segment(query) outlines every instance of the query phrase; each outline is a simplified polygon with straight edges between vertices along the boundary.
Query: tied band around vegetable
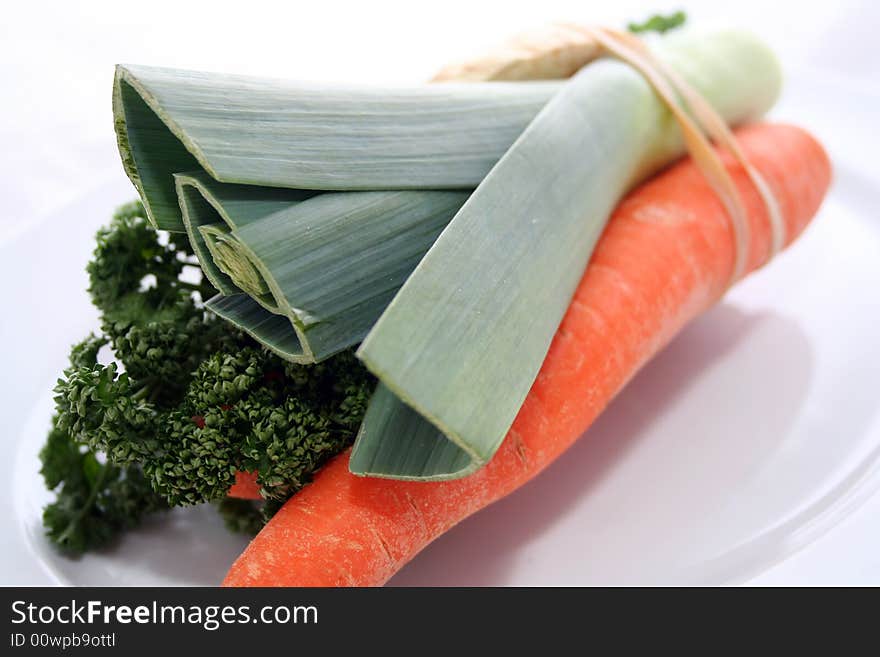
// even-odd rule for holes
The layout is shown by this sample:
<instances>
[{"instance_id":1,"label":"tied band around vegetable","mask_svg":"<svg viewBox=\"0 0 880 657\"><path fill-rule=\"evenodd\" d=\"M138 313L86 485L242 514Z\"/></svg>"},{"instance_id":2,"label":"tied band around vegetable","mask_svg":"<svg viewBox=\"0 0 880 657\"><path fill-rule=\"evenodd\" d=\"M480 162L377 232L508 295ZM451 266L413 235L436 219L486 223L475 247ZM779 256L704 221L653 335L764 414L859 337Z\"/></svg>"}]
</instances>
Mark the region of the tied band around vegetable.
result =
<instances>
[{"instance_id":1,"label":"tied band around vegetable","mask_svg":"<svg viewBox=\"0 0 880 657\"><path fill-rule=\"evenodd\" d=\"M744 275L748 253L749 237L748 216L740 194L705 133L731 154L744 169L766 206L772 236L768 261L782 249L786 241L785 224L778 203L765 179L746 158L726 123L705 99L673 70L654 55L641 39L634 35L604 27L582 27L582 32L609 53L631 65L646 79L674 116L682 132L689 154L725 208L731 220L731 226L735 241L736 255L731 278L731 284ZM696 121L683 109L685 103L695 116Z\"/></svg>"},{"instance_id":2,"label":"tied band around vegetable","mask_svg":"<svg viewBox=\"0 0 880 657\"><path fill-rule=\"evenodd\" d=\"M568 77L606 52L629 64L646 79L674 116L682 131L689 153L721 201L730 217L736 245L736 256L731 281L737 280L743 275L749 236L745 210L739 194L704 133L734 156L758 191L768 211L772 238L769 255L773 256L783 248L786 239L784 222L777 202L768 184L743 153L726 123L706 100L674 70L654 55L639 36L611 28L583 26L572 24L557 24L536 32L520 35L495 54L458 65L448 67L435 76L435 81L536 79L554 77ZM680 97L693 114L694 119L685 111ZM545 47L548 41L556 44L551 48Z\"/></svg>"}]
</instances>

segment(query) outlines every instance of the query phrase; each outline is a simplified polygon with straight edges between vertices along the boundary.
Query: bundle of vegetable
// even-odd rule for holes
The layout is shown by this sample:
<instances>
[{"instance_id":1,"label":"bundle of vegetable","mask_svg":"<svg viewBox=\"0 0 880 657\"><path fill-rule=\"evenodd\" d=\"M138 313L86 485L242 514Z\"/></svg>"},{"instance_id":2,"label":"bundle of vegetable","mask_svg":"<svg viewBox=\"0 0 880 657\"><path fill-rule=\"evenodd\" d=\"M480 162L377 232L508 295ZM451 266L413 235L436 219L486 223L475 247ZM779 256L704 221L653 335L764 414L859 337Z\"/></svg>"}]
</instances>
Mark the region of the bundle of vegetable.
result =
<instances>
[{"instance_id":1,"label":"bundle of vegetable","mask_svg":"<svg viewBox=\"0 0 880 657\"><path fill-rule=\"evenodd\" d=\"M56 387L58 410L42 459L47 486L57 492L57 501L46 508L45 523L50 537L64 549L76 552L102 545L123 529L137 524L143 514L175 505L217 500L231 527L255 531L276 506L305 482L324 460L350 443L363 411L370 379L349 355L317 368L295 368L259 351L255 342L204 312L202 302L230 280L203 254L224 249L222 236L207 243L190 222L190 246L179 235L169 242L145 225L143 208L134 204L118 212L109 228L100 232L94 260L89 266L92 296L102 315L102 334L72 348L71 365ZM422 103L432 107L444 95L467 109L475 125L486 120L489 136L470 135L456 148L457 170L478 171L491 163L555 86L514 87L482 101L488 109L483 117L469 99L481 99L472 89L436 94ZM208 173L196 171L175 180L183 215L212 219L234 216L240 226L310 198L315 192L217 183ZM126 106L120 139L129 169L135 166L134 152L161 171L135 180L141 190L162 179L161 167L193 161L173 136L182 130L172 120L166 128L121 73L115 88L117 109ZM373 204L378 194L324 194L321 205L332 219L334 208L345 219L358 207L362 216L389 227L389 209L398 208L404 222L439 214L441 228L466 194L457 192L390 192ZM314 98L304 98L302 106L311 111L313 101L338 105L334 120L351 124L358 117L357 131L369 133L374 155L383 158L392 147L387 127L365 125L362 112L319 87ZM200 132L221 170L230 151L240 158L245 142ZM176 209L168 205L168 186L159 186L146 196L156 214L166 213L171 227ZM175 111L210 91L184 88L163 97ZM196 285L180 276L193 261L191 249L200 254L207 279ZM424 222L404 237L422 239L415 251L420 254L435 237L437 226ZM222 498L228 487L230 495L270 500L261 515L253 504ZM436 144L424 135L415 135L420 148L448 149L448 134ZM310 116L291 118L292 134L310 130ZM108 342L116 361L98 363L98 351ZM154 153L137 150L146 141L160 148ZM411 91L401 92L403 105L420 95ZM253 172L260 164L245 158L244 168ZM370 98L370 91L355 90L355 98ZM253 121L254 112L238 116L239 121ZM271 120L262 129L278 130ZM431 169L433 158L420 165ZM190 107L197 115L206 107ZM288 164L302 167L302 158ZM205 232L221 234L209 225ZM229 96L228 85L218 93Z\"/></svg>"},{"instance_id":2,"label":"bundle of vegetable","mask_svg":"<svg viewBox=\"0 0 880 657\"><path fill-rule=\"evenodd\" d=\"M629 379L690 320L714 303L726 291L737 253L727 213L692 162L682 163L640 187L621 203L600 240L534 384L500 450L487 466L467 478L438 482L415 482L356 477L349 472L345 453L327 464L310 484L279 511L234 564L223 584L231 586L345 586L382 584L430 542L469 515L507 495L537 475L577 439ZM778 125L755 125L736 133L743 152L764 176L779 202L788 243L799 235L818 208L830 182L830 164L820 145L801 129ZM773 238L765 204L742 167L728 158L724 161L744 199L751 236L747 243L746 272L766 263Z\"/></svg>"},{"instance_id":3,"label":"bundle of vegetable","mask_svg":"<svg viewBox=\"0 0 880 657\"><path fill-rule=\"evenodd\" d=\"M228 584L373 584L382 582L434 537L534 476L576 438L633 372L693 316L796 236L815 210L827 186L828 166L820 147L797 129L762 126L742 132L742 149L725 126L754 119L769 108L779 91L779 70L771 53L750 35L731 30L658 39L649 49L640 40L614 31L560 26L438 75L439 79L512 80L574 76L570 82L481 82L380 90L318 86L145 68L118 68L114 88L114 114L122 159L154 225L186 233L191 245L174 256L184 262L194 252L206 278L194 299L176 271L155 273L157 294L142 285L143 274L125 272L126 292L102 310L122 316L121 327L104 328L107 337L80 347L58 388L58 429L71 453L87 448L106 453L109 467L133 468L120 478L145 493L144 481L173 504L220 499L225 493L282 502L317 472L316 482L292 498L231 570ZM74 500L89 514L101 505L93 466L76 463ZM625 192L681 155L687 146L694 161L661 175L623 203L582 275L610 215ZM109 340L128 371L95 362L98 343ZM357 355L381 381L366 410L373 381L346 350L362 342ZM448 480L479 472L459 481L421 483L355 478L352 473L397 479ZM734 156L726 165L708 145L707 134ZM249 502L245 508L232 524L254 526ZM350 444L359 425L356 447L322 467L323 462ZM205 305L230 323L214 322L200 303L219 290ZM603 60L584 66L604 52L626 61ZM801 157L796 172L781 166ZM82 512L67 514L78 527ZM285 360L256 348L257 341ZM652 26L661 31L678 20Z\"/></svg>"},{"instance_id":4,"label":"bundle of vegetable","mask_svg":"<svg viewBox=\"0 0 880 657\"><path fill-rule=\"evenodd\" d=\"M549 83L445 85L377 92L344 89L348 101L339 101L339 91L148 69L120 69L116 83L117 126L123 159L155 223L186 228L206 274L225 295L208 301L208 307L293 362L315 362L364 340L357 355L382 380L363 425L349 466L359 474L426 479L454 478L475 471L493 455L521 405L611 209L627 189L679 156L685 145L669 111L643 76L627 64L606 60L588 65L564 87ZM655 45L659 60L731 124L757 117L771 105L779 90L778 67L767 48L745 32L729 31L678 36ZM466 193L429 190L478 182L511 141L512 127L526 115L537 115L469 199ZM582 60L594 56L601 47L620 53L592 34L568 27ZM328 193L302 192L306 189L420 188L416 190ZM507 67L481 77L494 78L532 73ZM173 178L183 215L170 208ZM474 164L475 142L485 157ZM417 112L401 120L401 110ZM322 149L314 137L327 137Z\"/></svg>"}]
</instances>

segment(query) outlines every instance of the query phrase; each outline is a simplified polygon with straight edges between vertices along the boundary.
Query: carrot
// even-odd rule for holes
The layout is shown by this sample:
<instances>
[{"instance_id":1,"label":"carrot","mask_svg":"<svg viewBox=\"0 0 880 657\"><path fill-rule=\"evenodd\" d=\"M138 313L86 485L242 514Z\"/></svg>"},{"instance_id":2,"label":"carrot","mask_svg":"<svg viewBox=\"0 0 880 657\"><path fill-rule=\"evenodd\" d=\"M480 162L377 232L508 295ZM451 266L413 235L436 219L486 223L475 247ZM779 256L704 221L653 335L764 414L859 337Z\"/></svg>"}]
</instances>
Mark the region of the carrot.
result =
<instances>
[{"instance_id":1,"label":"carrot","mask_svg":"<svg viewBox=\"0 0 880 657\"><path fill-rule=\"evenodd\" d=\"M259 500L263 498L260 494L260 487L257 481L258 472L250 472L238 471L235 475L235 482L229 489L227 493L228 497L243 499Z\"/></svg>"},{"instance_id":2,"label":"carrot","mask_svg":"<svg viewBox=\"0 0 880 657\"><path fill-rule=\"evenodd\" d=\"M238 558L222 584L229 586L276 586L381 585L434 539L468 516L508 494L537 475L576 440L632 376L688 322L719 299L725 291L736 259L729 217L695 165L686 160L633 191L616 210L597 247L531 391L499 451L488 465L466 479L428 483L354 477L347 469L348 453L340 454L319 472L313 482L291 498ZM761 124L738 130L737 138L750 161L764 175L780 203L789 242L800 233L817 210L830 182L830 163L821 146L810 135L797 127ZM743 197L751 226L747 272L765 264L771 237L765 205L742 168L726 157L724 161Z\"/></svg>"}]
</instances>

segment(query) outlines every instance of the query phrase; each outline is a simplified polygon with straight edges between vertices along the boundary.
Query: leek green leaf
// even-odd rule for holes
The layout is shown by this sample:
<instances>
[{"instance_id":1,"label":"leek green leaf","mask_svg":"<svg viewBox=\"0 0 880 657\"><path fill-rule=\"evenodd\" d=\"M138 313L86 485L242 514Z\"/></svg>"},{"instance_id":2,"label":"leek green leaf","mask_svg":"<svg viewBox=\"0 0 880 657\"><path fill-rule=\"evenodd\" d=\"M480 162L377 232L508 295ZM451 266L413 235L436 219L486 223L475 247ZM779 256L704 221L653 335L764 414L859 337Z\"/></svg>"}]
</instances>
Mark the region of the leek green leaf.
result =
<instances>
[{"instance_id":1,"label":"leek green leaf","mask_svg":"<svg viewBox=\"0 0 880 657\"><path fill-rule=\"evenodd\" d=\"M473 189L561 85L555 82L419 85L391 88L316 84L138 66L118 66L115 77L113 99L117 140L125 170L138 190L150 218L157 227L174 231L184 230L172 174L202 170L218 182L297 189L326 190Z\"/></svg>"}]
</instances>

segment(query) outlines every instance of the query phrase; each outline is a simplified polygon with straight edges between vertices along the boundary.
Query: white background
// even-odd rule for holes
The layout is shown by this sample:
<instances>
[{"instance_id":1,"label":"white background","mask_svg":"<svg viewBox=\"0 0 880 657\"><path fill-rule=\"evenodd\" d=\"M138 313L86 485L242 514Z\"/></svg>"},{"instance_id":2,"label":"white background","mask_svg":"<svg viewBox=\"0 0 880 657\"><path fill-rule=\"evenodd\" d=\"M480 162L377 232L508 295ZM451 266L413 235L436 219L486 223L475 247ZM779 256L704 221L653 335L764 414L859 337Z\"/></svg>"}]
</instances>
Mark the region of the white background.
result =
<instances>
[{"instance_id":1,"label":"white background","mask_svg":"<svg viewBox=\"0 0 880 657\"><path fill-rule=\"evenodd\" d=\"M587 0L394 2L271 2L252 0L207 3L157 0L133 3L115 2L24 2L5 5L0 42L0 246L97 187L124 178L116 150L109 105L114 63L122 62L251 73L308 79L363 81L419 81L446 62L463 57L521 29L556 19L613 24L683 7L694 20L730 22L750 26L776 47L786 68L812 69L847 80L878 80L880 12L870 0L783 3L745 0L734 2L591 2ZM820 541L757 580L766 583L880 583L880 529L872 519L880 518L880 499L876 498ZM15 394L0 397L0 418L18 410L7 405ZM876 135L865 135L866 154L876 151ZM3 354L0 365L7 379L16 379ZM0 322L13 321L4 310ZM846 558L856 549L861 559Z\"/></svg>"}]
</instances>

